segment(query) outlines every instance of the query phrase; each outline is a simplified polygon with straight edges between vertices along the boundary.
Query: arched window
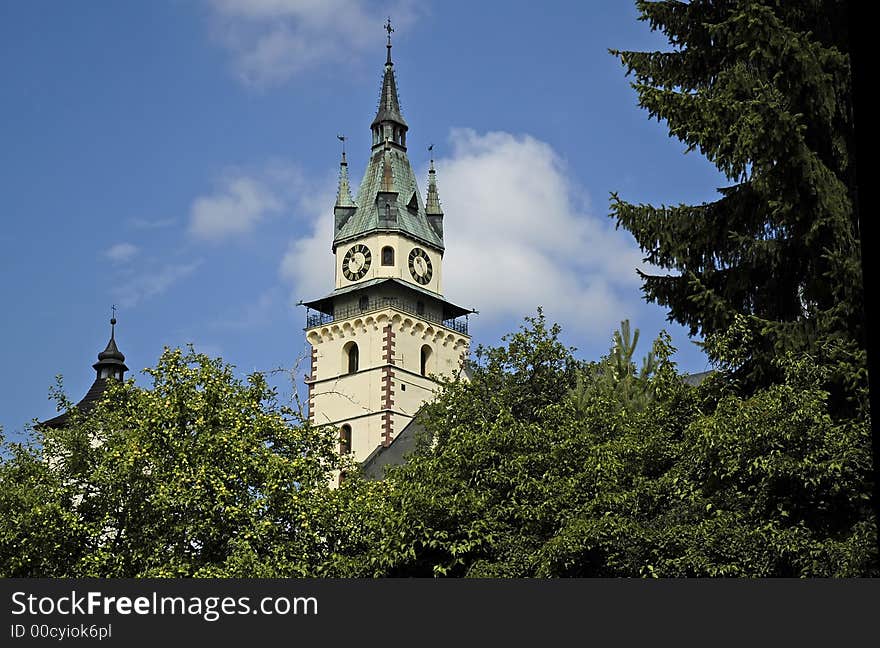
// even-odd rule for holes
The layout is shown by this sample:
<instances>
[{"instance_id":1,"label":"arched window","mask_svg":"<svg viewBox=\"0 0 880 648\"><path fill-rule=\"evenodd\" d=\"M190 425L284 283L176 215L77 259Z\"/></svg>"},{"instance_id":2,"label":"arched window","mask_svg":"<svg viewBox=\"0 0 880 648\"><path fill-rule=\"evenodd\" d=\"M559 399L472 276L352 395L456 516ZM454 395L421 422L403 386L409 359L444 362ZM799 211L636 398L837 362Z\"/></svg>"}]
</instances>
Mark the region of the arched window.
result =
<instances>
[{"instance_id":1,"label":"arched window","mask_svg":"<svg viewBox=\"0 0 880 648\"><path fill-rule=\"evenodd\" d=\"M350 425L346 424L340 428L339 451L341 455L346 455L350 453L352 448L352 430Z\"/></svg>"},{"instance_id":2,"label":"arched window","mask_svg":"<svg viewBox=\"0 0 880 648\"><path fill-rule=\"evenodd\" d=\"M343 348L343 370L350 374L358 371L359 359L359 352L357 344L351 340Z\"/></svg>"},{"instance_id":3,"label":"arched window","mask_svg":"<svg viewBox=\"0 0 880 648\"><path fill-rule=\"evenodd\" d=\"M420 374L426 376L433 371L432 361L431 363L433 352L429 345L423 345L421 351Z\"/></svg>"},{"instance_id":4,"label":"arched window","mask_svg":"<svg viewBox=\"0 0 880 648\"><path fill-rule=\"evenodd\" d=\"M381 257L381 264L384 266L394 266L394 250L391 246L387 246L382 248Z\"/></svg>"}]
</instances>

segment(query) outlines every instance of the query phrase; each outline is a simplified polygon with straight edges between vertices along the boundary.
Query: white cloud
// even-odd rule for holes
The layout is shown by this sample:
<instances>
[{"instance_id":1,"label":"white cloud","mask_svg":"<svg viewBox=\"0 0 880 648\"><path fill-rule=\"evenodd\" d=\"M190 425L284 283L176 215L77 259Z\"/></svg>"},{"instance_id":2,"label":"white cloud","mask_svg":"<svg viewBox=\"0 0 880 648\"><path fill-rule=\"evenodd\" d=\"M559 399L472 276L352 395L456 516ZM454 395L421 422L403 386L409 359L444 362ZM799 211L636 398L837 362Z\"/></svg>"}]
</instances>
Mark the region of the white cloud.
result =
<instances>
[{"instance_id":1,"label":"white cloud","mask_svg":"<svg viewBox=\"0 0 880 648\"><path fill-rule=\"evenodd\" d=\"M481 323L518 321L542 305L549 319L562 323L566 329L605 336L623 318L632 316L642 304L635 267L644 267L638 247L625 233L617 231L605 214L593 214L582 190L572 181L563 163L550 146L529 136L517 136L501 132L479 134L469 129L453 129L449 139L453 149L449 158L436 160L440 196L445 214L444 292L455 302L479 309Z\"/></svg>"},{"instance_id":2,"label":"white cloud","mask_svg":"<svg viewBox=\"0 0 880 648\"><path fill-rule=\"evenodd\" d=\"M446 215L444 226L446 249L443 264L444 293L455 303L480 310L480 325L501 325L507 329L541 305L550 320L559 322L566 330L601 336L603 341L624 317L637 321L636 313L643 307L635 267L644 268L638 248L626 232L616 231L607 215L593 213L582 189L572 180L563 162L549 145L531 137L498 132L480 134L468 129L453 129L450 135L451 155L435 161L441 202ZM281 263L280 275L293 286L293 299L321 297L332 289L333 263L331 252L333 191L329 191L307 210L313 224L309 234L291 242Z\"/></svg>"},{"instance_id":3,"label":"white cloud","mask_svg":"<svg viewBox=\"0 0 880 648\"><path fill-rule=\"evenodd\" d=\"M268 214L279 211L284 204L267 185L258 179L245 176L227 178L217 192L211 195L199 197L193 202L190 212L190 233L199 239L218 240L249 231Z\"/></svg>"},{"instance_id":4,"label":"white cloud","mask_svg":"<svg viewBox=\"0 0 880 648\"><path fill-rule=\"evenodd\" d=\"M281 277L293 286L292 300L295 304L301 299L313 299L323 296L332 290L334 277L334 258L331 251L333 235L333 217L332 206L335 201L335 183L326 182L323 191L316 192L307 200L300 200L296 211L311 223L311 230L309 236L291 241L282 259L279 270Z\"/></svg>"},{"instance_id":5,"label":"white cloud","mask_svg":"<svg viewBox=\"0 0 880 648\"><path fill-rule=\"evenodd\" d=\"M137 274L130 275L127 280L117 286L113 291L116 300L124 307L133 307L145 300L164 293L174 284L191 274L202 263L201 259L185 264L167 264L159 268L143 271Z\"/></svg>"},{"instance_id":6,"label":"white cloud","mask_svg":"<svg viewBox=\"0 0 880 648\"><path fill-rule=\"evenodd\" d=\"M105 256L115 263L124 263L129 261L135 257L139 250L136 246L130 243L116 243L105 251Z\"/></svg>"},{"instance_id":7,"label":"white cloud","mask_svg":"<svg viewBox=\"0 0 880 648\"><path fill-rule=\"evenodd\" d=\"M364 0L209 0L215 33L220 42L233 54L237 74L244 83L257 86L275 85L308 68L330 63L347 62L357 54L371 47L381 54L381 25L386 16L391 15L396 26L405 27L414 21L415 2L411 0L381 0L375 3Z\"/></svg>"}]
</instances>

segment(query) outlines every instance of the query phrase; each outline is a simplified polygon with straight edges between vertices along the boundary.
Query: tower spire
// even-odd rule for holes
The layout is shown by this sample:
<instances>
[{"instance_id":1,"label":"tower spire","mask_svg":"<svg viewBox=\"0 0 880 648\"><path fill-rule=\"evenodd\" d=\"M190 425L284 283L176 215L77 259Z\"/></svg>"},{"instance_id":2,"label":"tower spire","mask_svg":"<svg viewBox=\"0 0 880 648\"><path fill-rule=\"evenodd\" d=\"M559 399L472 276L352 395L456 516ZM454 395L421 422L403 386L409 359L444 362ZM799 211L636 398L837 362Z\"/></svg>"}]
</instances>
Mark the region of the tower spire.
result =
<instances>
[{"instance_id":1,"label":"tower spire","mask_svg":"<svg viewBox=\"0 0 880 648\"><path fill-rule=\"evenodd\" d=\"M408 126L401 113L398 94L391 55L391 34L394 30L389 18L384 27L387 33L387 55L377 114L371 125L374 149L382 145L386 138L396 145L405 150L406 146L406 133Z\"/></svg>"},{"instance_id":2,"label":"tower spire","mask_svg":"<svg viewBox=\"0 0 880 648\"><path fill-rule=\"evenodd\" d=\"M430 163L428 185L425 212L428 223L437 235L442 241L443 235L443 219L444 215L440 204L438 191L436 183L436 174L434 166L433 151L433 143L428 148L430 155Z\"/></svg>"},{"instance_id":3,"label":"tower spire","mask_svg":"<svg viewBox=\"0 0 880 648\"><path fill-rule=\"evenodd\" d=\"M434 166L433 152L433 144L428 147L429 152L431 153L427 193L426 204L426 214L431 215L444 215L441 207L436 182L436 174Z\"/></svg>"}]
</instances>

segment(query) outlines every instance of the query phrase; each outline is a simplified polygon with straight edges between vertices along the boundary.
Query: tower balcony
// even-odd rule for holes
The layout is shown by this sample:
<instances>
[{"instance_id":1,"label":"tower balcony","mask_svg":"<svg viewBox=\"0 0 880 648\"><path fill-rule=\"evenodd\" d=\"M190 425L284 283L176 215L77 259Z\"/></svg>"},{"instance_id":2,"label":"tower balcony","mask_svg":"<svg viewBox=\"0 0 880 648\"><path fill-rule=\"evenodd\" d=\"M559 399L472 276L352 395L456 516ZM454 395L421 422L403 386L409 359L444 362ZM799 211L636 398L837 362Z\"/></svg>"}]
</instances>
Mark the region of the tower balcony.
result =
<instances>
[{"instance_id":1,"label":"tower balcony","mask_svg":"<svg viewBox=\"0 0 880 648\"><path fill-rule=\"evenodd\" d=\"M360 315L391 308L416 316L423 320L437 324L461 334L468 335L468 323L467 314L446 319L440 318L425 308L423 302L417 302L395 297L376 297L372 298L362 298L359 303L351 306L333 308L332 313L307 309L306 322L306 329L324 325L344 320Z\"/></svg>"}]
</instances>

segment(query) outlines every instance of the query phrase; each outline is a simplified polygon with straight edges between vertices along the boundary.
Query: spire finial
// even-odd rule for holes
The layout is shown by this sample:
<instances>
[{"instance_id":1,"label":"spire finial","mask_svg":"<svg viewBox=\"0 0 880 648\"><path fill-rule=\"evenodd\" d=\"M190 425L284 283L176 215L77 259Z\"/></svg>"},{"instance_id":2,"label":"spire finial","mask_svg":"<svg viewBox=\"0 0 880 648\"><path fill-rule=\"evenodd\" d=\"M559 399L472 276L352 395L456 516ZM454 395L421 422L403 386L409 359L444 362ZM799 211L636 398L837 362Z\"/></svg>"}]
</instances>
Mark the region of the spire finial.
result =
<instances>
[{"instance_id":1,"label":"spire finial","mask_svg":"<svg viewBox=\"0 0 880 648\"><path fill-rule=\"evenodd\" d=\"M434 173L435 172L434 168L433 149L433 144L428 145L428 150L430 154L430 170L429 168L430 173Z\"/></svg>"},{"instance_id":2,"label":"spire finial","mask_svg":"<svg viewBox=\"0 0 880 648\"><path fill-rule=\"evenodd\" d=\"M111 312L112 312L110 321L111 325L111 339L115 339L115 325L117 321L116 318L116 312L117 308L114 303L111 307Z\"/></svg>"},{"instance_id":3,"label":"spire finial","mask_svg":"<svg viewBox=\"0 0 880 648\"><path fill-rule=\"evenodd\" d=\"M342 145L342 164L347 164L346 160L346 156L345 145L346 137L343 135L337 134L337 138L341 141Z\"/></svg>"},{"instance_id":4,"label":"spire finial","mask_svg":"<svg viewBox=\"0 0 880 648\"><path fill-rule=\"evenodd\" d=\"M387 56L386 65L392 65L391 54L392 43L391 42L391 34L395 31L392 26L390 16L389 16L386 22L384 27L387 33Z\"/></svg>"}]
</instances>

